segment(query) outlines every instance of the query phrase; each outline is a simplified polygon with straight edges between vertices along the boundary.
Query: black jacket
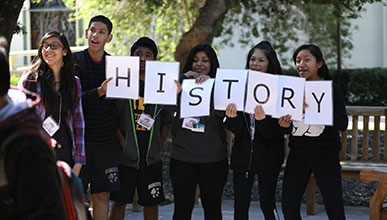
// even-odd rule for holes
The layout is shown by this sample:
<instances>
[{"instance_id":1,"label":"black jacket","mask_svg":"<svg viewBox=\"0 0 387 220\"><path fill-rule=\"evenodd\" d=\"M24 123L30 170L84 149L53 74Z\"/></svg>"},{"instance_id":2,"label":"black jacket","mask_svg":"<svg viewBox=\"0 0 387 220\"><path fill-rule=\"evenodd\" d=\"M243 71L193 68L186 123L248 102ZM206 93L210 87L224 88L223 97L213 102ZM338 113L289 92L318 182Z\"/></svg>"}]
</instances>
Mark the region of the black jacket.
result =
<instances>
[{"instance_id":1,"label":"black jacket","mask_svg":"<svg viewBox=\"0 0 387 220\"><path fill-rule=\"evenodd\" d=\"M266 174L279 172L284 160L285 139L284 134L290 132L291 127L285 129L278 125L278 120L268 116L264 119L259 121L255 119L255 131L254 140L251 142L250 129L250 115L239 111L236 118L227 118L224 124L227 129L234 133L234 143L232 148L231 161L231 167L234 172L241 172L243 173L252 170L260 174Z\"/></svg>"}]
</instances>

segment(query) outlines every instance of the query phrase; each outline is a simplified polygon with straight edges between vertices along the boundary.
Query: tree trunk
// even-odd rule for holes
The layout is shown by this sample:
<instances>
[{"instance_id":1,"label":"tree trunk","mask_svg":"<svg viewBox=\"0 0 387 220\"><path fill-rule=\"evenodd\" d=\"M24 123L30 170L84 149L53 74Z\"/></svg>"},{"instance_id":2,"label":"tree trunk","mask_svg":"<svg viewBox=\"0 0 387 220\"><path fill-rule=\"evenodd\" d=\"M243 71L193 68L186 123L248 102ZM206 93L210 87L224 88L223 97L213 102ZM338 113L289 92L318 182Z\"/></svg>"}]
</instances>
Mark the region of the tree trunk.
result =
<instances>
[{"instance_id":1,"label":"tree trunk","mask_svg":"<svg viewBox=\"0 0 387 220\"><path fill-rule=\"evenodd\" d=\"M222 19L229 8L229 7L225 0L206 0L204 7L200 8L200 13L191 29L183 35L182 39L177 46L174 55L175 60L180 62L180 71L184 65L189 52L192 48L198 44L205 43L211 44L214 36L213 35L214 28L218 21Z\"/></svg>"},{"instance_id":2,"label":"tree trunk","mask_svg":"<svg viewBox=\"0 0 387 220\"><path fill-rule=\"evenodd\" d=\"M1 0L0 3L0 35L4 36L8 41L8 48L6 48L9 53L9 47L11 43L12 37L14 33L18 18L23 5L24 0Z\"/></svg>"}]
</instances>

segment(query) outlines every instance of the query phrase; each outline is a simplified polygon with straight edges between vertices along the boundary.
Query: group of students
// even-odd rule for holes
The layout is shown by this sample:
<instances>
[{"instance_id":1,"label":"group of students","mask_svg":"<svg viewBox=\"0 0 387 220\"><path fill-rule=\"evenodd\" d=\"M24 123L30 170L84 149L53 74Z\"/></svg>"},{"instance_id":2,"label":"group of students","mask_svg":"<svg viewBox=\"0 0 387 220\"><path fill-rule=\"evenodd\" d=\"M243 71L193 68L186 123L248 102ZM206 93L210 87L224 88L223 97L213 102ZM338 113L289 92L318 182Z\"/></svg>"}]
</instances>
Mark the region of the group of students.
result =
<instances>
[{"instance_id":1,"label":"group of students","mask_svg":"<svg viewBox=\"0 0 387 220\"><path fill-rule=\"evenodd\" d=\"M106 99L107 85L113 78L106 79L105 68L105 57L109 55L104 48L113 38L111 20L99 14L91 19L86 30L87 49L73 54L66 38L63 34L53 31L46 33L41 40L37 55L28 71L23 76L18 85L40 95L41 101L35 106L42 120L41 124L54 141L56 157L68 163L82 180L85 192L89 188L93 205L93 218L97 220L109 219L109 200L113 201L110 213L110 220L124 219L126 203L131 203L137 189L139 204L143 206L144 219L158 219L158 204L164 201L162 174L161 150L170 132L172 137L170 172L174 198L173 220L191 219L197 184L200 189L200 196L206 220L222 220L221 200L229 169L226 135L226 129L234 133L234 138L230 162L233 173L235 220L249 219L248 215L253 184L257 175L260 203L265 219L281 219L274 202L278 176L284 161L285 134L289 134L290 153L287 159L283 184L282 203L284 219L301 219L300 208L303 194L312 171L323 197L328 219L345 219L342 197L341 170L339 159L340 145L339 130L346 130L348 122L343 98L337 86L333 88L334 126L307 125L300 121L293 121L291 115L275 118L265 114L262 106L257 105L253 114L238 112L235 104L229 104L225 111L215 110L212 101L209 116L195 117L196 123L204 129L193 131L184 127L185 119L180 117L181 82L186 79L195 79L198 84L215 77L219 63L215 50L208 44L199 44L190 50L179 80L175 82L178 92L177 106L167 106L144 103L144 91L146 60L157 60L158 51L155 42L147 37L140 38L131 46L130 55L140 57L140 98L136 100ZM305 44L294 50L293 59L297 72L307 80L331 80L320 48L312 44ZM283 74L276 52L268 41L262 41L252 48L247 55L246 69L275 74ZM139 122L142 117L154 123L149 127L144 127ZM1 109L0 124L3 123L3 109ZM294 133L297 128L306 131ZM304 102L304 109L309 106Z\"/></svg>"}]
</instances>

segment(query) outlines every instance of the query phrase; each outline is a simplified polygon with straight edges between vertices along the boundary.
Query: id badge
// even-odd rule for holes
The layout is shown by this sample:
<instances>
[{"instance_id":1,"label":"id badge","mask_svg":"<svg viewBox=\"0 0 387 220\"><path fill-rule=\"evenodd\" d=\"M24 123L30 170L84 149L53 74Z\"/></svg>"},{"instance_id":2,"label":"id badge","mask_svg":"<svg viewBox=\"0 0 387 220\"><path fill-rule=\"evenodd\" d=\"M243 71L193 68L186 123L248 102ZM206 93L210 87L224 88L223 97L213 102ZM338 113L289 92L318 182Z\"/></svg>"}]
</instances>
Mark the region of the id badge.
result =
<instances>
[{"instance_id":1,"label":"id badge","mask_svg":"<svg viewBox=\"0 0 387 220\"><path fill-rule=\"evenodd\" d=\"M200 123L200 119L196 118L184 118L183 121L182 127L186 129L188 129L194 132L202 132L202 134L205 130L205 124Z\"/></svg>"},{"instance_id":2,"label":"id badge","mask_svg":"<svg viewBox=\"0 0 387 220\"><path fill-rule=\"evenodd\" d=\"M194 132L199 132L204 133L205 131L205 124L199 123L195 124L194 124L192 129L190 129Z\"/></svg>"},{"instance_id":3,"label":"id badge","mask_svg":"<svg viewBox=\"0 0 387 220\"><path fill-rule=\"evenodd\" d=\"M192 129L194 125L195 124L199 123L200 120L196 118L192 118L188 117L189 118L184 118L183 121L182 128L183 128L187 129L192 130Z\"/></svg>"},{"instance_id":4,"label":"id badge","mask_svg":"<svg viewBox=\"0 0 387 220\"><path fill-rule=\"evenodd\" d=\"M153 125L155 120L151 117L143 113L142 113L140 117L137 122L137 124L138 124L144 127L148 130L150 130L151 129Z\"/></svg>"},{"instance_id":5,"label":"id badge","mask_svg":"<svg viewBox=\"0 0 387 220\"><path fill-rule=\"evenodd\" d=\"M53 116L50 116L48 117L44 120L42 125L45 131L52 137L59 129L60 128L58 124L52 117Z\"/></svg>"}]
</instances>

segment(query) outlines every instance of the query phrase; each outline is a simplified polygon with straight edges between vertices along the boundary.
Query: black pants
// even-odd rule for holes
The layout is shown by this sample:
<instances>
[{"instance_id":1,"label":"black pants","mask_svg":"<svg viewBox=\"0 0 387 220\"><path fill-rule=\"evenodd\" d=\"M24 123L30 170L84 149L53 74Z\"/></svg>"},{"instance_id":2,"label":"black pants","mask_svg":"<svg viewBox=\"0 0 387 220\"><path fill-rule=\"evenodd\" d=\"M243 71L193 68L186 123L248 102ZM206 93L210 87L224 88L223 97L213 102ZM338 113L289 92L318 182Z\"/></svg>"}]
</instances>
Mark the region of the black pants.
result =
<instances>
[{"instance_id":1,"label":"black pants","mask_svg":"<svg viewBox=\"0 0 387 220\"><path fill-rule=\"evenodd\" d=\"M304 151L291 149L287 161L283 184L282 205L284 216L286 220L301 220L300 209L301 201L312 171L323 198L326 212L330 220L340 220L345 219L342 190L341 166L339 159L339 149L327 149L317 151Z\"/></svg>"},{"instance_id":2,"label":"black pants","mask_svg":"<svg viewBox=\"0 0 387 220\"><path fill-rule=\"evenodd\" d=\"M192 163L180 161L171 158L170 165L170 174L174 196L174 209L173 220L190 220L191 218L192 212L194 205L196 187L199 183L201 201L204 211L205 220L222 220L221 203L223 190L228 174L228 160L223 160L218 162L206 163Z\"/></svg>"},{"instance_id":3,"label":"black pants","mask_svg":"<svg viewBox=\"0 0 387 220\"><path fill-rule=\"evenodd\" d=\"M250 171L246 177L246 173L240 173L234 172L233 175L234 199L234 219L239 220L249 220L249 209L250 205L252 188L256 174ZM258 186L260 203L261 209L263 213L266 220L275 220L280 218L276 209L275 200L275 196L278 177L278 173L273 173L275 174L258 175Z\"/></svg>"}]
</instances>

